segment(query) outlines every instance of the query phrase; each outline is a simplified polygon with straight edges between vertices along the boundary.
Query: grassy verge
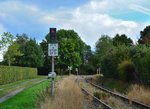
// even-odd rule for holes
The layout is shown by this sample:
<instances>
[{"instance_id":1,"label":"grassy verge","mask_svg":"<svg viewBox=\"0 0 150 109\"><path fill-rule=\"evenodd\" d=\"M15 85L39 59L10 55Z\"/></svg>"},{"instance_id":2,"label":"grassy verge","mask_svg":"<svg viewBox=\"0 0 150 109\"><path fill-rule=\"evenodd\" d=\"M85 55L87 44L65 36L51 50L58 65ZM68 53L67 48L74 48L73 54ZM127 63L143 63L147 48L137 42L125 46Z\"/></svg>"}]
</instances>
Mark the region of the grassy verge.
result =
<instances>
[{"instance_id":1,"label":"grassy verge","mask_svg":"<svg viewBox=\"0 0 150 109\"><path fill-rule=\"evenodd\" d=\"M137 101L142 102L145 104L150 105L150 88L145 87L140 85L134 84L136 85L131 85L129 89L128 94L127 94L130 99L132 100L136 99Z\"/></svg>"},{"instance_id":2,"label":"grassy verge","mask_svg":"<svg viewBox=\"0 0 150 109\"><path fill-rule=\"evenodd\" d=\"M99 76L94 76L96 77L92 80L95 81L99 84L104 86L105 87L114 91L114 90L121 93L126 95L129 98L133 100L138 100L136 101L142 102L146 104L150 105L150 87L149 87L142 85L133 84L129 83L131 84L125 82L114 79L101 77Z\"/></svg>"},{"instance_id":3,"label":"grassy verge","mask_svg":"<svg viewBox=\"0 0 150 109\"><path fill-rule=\"evenodd\" d=\"M46 77L37 77L39 78L31 79L21 80L19 81L4 85L0 85L0 97L2 97L7 94L9 94L9 93L18 89L30 86L36 82L44 79Z\"/></svg>"},{"instance_id":4,"label":"grassy verge","mask_svg":"<svg viewBox=\"0 0 150 109\"><path fill-rule=\"evenodd\" d=\"M46 99L45 102L41 103L40 109L83 109L83 94L77 83L75 83L75 78L71 76L64 78L61 82L60 80L56 86L55 96L52 101L51 96L48 96L44 99Z\"/></svg>"},{"instance_id":5,"label":"grassy verge","mask_svg":"<svg viewBox=\"0 0 150 109\"><path fill-rule=\"evenodd\" d=\"M46 87L50 85L50 80L45 80L47 81L44 81L38 84L28 88L21 92L15 96L0 104L0 109L36 109L36 103L38 99L37 96L42 91L45 89L46 89Z\"/></svg>"},{"instance_id":6,"label":"grassy verge","mask_svg":"<svg viewBox=\"0 0 150 109\"><path fill-rule=\"evenodd\" d=\"M122 93L126 94L130 85L128 83L118 80L110 78L106 78L98 76L97 75L94 79L94 81L95 81L99 84L111 90L116 91L120 93Z\"/></svg>"}]
</instances>

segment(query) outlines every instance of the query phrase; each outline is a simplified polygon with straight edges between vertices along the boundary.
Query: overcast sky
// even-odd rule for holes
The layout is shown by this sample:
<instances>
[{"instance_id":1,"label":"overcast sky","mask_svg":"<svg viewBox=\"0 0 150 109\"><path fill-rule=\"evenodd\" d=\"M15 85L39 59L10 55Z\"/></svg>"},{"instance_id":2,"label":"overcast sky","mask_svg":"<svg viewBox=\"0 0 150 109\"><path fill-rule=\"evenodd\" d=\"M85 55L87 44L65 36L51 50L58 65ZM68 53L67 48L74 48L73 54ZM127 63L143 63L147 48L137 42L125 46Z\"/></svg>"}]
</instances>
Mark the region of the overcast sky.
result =
<instances>
[{"instance_id":1,"label":"overcast sky","mask_svg":"<svg viewBox=\"0 0 150 109\"><path fill-rule=\"evenodd\" d=\"M49 31L49 27L55 27L59 29L63 28L64 29L72 29L76 31L83 40L94 48L95 43L102 34L106 34L112 37L117 33L123 34L124 33L126 34L134 40L138 40L136 39L139 38L139 32L145 28L145 26L150 25L150 0L0 0L0 35L4 32L11 32L13 35L25 33L31 37L35 37L38 42L42 42L41 41Z\"/></svg>"}]
</instances>

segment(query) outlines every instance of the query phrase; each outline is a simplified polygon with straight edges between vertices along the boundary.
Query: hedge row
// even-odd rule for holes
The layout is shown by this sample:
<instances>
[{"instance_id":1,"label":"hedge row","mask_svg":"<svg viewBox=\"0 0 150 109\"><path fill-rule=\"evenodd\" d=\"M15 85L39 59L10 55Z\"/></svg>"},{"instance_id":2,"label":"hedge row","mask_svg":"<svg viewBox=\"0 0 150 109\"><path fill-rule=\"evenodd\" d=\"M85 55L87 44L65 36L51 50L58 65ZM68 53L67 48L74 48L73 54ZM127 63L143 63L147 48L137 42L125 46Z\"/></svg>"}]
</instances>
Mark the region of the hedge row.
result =
<instances>
[{"instance_id":1,"label":"hedge row","mask_svg":"<svg viewBox=\"0 0 150 109\"><path fill-rule=\"evenodd\" d=\"M8 66L0 66L0 84L4 84L9 83L20 80L24 79L28 79L33 78L37 76L37 69L35 68L22 67Z\"/></svg>"}]
</instances>

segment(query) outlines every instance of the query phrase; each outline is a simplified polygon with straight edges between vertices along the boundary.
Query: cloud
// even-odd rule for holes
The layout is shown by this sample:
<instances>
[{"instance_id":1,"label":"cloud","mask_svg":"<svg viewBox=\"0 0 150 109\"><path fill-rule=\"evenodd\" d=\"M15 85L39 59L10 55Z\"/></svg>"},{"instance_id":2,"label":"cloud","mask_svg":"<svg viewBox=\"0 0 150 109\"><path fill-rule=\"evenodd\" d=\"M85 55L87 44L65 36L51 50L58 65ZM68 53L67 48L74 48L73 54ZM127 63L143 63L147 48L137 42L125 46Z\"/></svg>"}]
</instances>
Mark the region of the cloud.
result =
<instances>
[{"instance_id":1,"label":"cloud","mask_svg":"<svg viewBox=\"0 0 150 109\"><path fill-rule=\"evenodd\" d=\"M66 22L61 22L61 26L62 28L73 29L79 33L82 38L86 43L91 45L93 47L95 43L102 34L107 34L111 36L113 36L118 33L122 34L126 34L131 37L135 39L136 38L139 31L139 27L143 26L142 25L142 24L132 21L125 21L121 19L117 19L112 17L107 14L104 13L104 11L108 11L110 9L106 10L104 10L108 7L109 9L109 6L114 5L113 3L109 4L110 3L106 0L98 1L94 0L88 3L83 6L77 8L72 11L72 18L70 19ZM60 17L61 19L61 16L57 17L59 18Z\"/></svg>"},{"instance_id":2,"label":"cloud","mask_svg":"<svg viewBox=\"0 0 150 109\"><path fill-rule=\"evenodd\" d=\"M150 9L148 8L142 7L144 6L136 5L130 5L130 8L138 12L141 12L142 13L150 16Z\"/></svg>"},{"instance_id":3,"label":"cloud","mask_svg":"<svg viewBox=\"0 0 150 109\"><path fill-rule=\"evenodd\" d=\"M143 27L143 24L133 21L124 20L112 17L111 14L115 14L121 12L121 14L123 14L127 11L129 11L130 5L134 4L138 1L138 3L145 3L140 0L135 1L135 0L128 1L120 0L92 0L80 6L75 8L69 8L61 10L59 9L53 10L45 10L34 4L28 4L25 2L18 1L14 1L0 2L0 20L5 23L8 24L8 29L11 33L11 31L15 31L19 33L24 32L28 34L28 33L35 36L32 37L38 36L37 39L38 40L44 39L45 34L48 33L48 28L51 27L55 27L67 29L74 29L81 37L85 42L93 47L95 43L102 34L107 34L111 36L113 36L117 33L123 34L124 33L128 35L133 38L137 37L137 33L138 34L141 27ZM134 9L141 9L141 7L134 6Z\"/></svg>"}]
</instances>

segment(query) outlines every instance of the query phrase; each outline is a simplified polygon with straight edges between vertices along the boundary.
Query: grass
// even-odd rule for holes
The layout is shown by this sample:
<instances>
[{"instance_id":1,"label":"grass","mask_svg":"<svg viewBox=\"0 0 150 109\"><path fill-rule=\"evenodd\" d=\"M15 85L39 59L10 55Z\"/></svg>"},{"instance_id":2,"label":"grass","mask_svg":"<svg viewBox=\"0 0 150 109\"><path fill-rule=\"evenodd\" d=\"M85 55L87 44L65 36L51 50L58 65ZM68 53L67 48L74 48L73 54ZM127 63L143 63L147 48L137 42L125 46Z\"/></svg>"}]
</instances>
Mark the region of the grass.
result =
<instances>
[{"instance_id":1,"label":"grass","mask_svg":"<svg viewBox=\"0 0 150 109\"><path fill-rule=\"evenodd\" d=\"M7 94L18 89L25 87L27 87L33 84L38 81L42 80L44 80L42 79L46 77L37 77L39 78L32 79L28 79L19 81L4 85L0 85L0 90L1 88L0 93L0 97L2 97Z\"/></svg>"},{"instance_id":2,"label":"grass","mask_svg":"<svg viewBox=\"0 0 150 109\"><path fill-rule=\"evenodd\" d=\"M134 100L134 99L144 103L148 105L150 105L150 88L145 88L144 86L136 85L131 85L129 89L128 94L127 94L130 99Z\"/></svg>"},{"instance_id":3,"label":"grass","mask_svg":"<svg viewBox=\"0 0 150 109\"><path fill-rule=\"evenodd\" d=\"M117 80L109 78L107 78L96 76L94 79L94 81L96 81L100 84L102 85L103 82L103 86L109 89L114 90L123 94L127 95L129 99L130 98L132 100L136 100L140 102L142 102L146 104L150 105L150 88L148 87L135 84L133 85L134 84L129 84L122 81Z\"/></svg>"},{"instance_id":4,"label":"grass","mask_svg":"<svg viewBox=\"0 0 150 109\"><path fill-rule=\"evenodd\" d=\"M38 94L42 92L41 91L45 89L50 83L50 80L45 80L47 81L44 81L39 84L35 85L32 87L30 87L21 92L15 96L11 98L0 104L0 109L36 109L37 107L36 108L36 103L38 98L37 97Z\"/></svg>"},{"instance_id":5,"label":"grass","mask_svg":"<svg viewBox=\"0 0 150 109\"><path fill-rule=\"evenodd\" d=\"M98 77L97 75L94 79L94 81L95 81L99 84L107 88L116 92L123 93L121 94L126 94L128 90L129 86L129 84L125 82L118 80L110 78Z\"/></svg>"},{"instance_id":6,"label":"grass","mask_svg":"<svg viewBox=\"0 0 150 109\"><path fill-rule=\"evenodd\" d=\"M41 103L41 107L39 108L44 109L83 109L83 95L80 88L79 87L77 83L75 83L74 78L71 76L64 78L63 80L58 82L56 86L56 90L55 97L52 99L50 96L46 98L45 102L43 103Z\"/></svg>"}]
</instances>

